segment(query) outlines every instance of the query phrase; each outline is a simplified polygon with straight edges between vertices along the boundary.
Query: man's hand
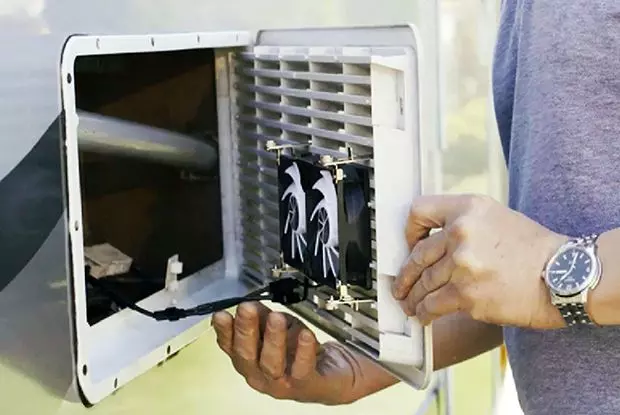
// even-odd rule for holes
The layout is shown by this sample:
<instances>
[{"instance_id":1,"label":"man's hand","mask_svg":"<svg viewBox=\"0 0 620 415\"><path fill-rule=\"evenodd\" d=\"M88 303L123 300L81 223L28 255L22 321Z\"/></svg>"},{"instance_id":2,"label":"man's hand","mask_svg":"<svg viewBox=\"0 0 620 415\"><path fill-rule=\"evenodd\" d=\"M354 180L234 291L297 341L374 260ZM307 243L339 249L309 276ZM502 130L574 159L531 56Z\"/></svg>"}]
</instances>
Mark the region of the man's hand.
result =
<instances>
[{"instance_id":1,"label":"man's hand","mask_svg":"<svg viewBox=\"0 0 620 415\"><path fill-rule=\"evenodd\" d=\"M567 238L551 231L523 215L504 206L489 197L464 195L454 195L421 197L415 201L409 216L406 233L411 252L409 259L394 283L394 294L408 315L415 315L424 325L439 317L461 311L469 313L474 319L488 323L535 328L551 328L562 327L564 323L559 313L551 303L548 292L541 275L546 262ZM437 233L428 234L434 228L442 228Z\"/></svg>"},{"instance_id":2,"label":"man's hand","mask_svg":"<svg viewBox=\"0 0 620 415\"><path fill-rule=\"evenodd\" d=\"M349 403L392 384L396 383L396 379L384 372L367 359L351 352L337 343L319 344L314 335L301 321L288 314L273 312L260 303L246 303L238 306L235 318L227 312L217 313L212 319L216 331L218 345L230 357L235 368L252 388L275 398L332 405Z\"/></svg>"}]
</instances>

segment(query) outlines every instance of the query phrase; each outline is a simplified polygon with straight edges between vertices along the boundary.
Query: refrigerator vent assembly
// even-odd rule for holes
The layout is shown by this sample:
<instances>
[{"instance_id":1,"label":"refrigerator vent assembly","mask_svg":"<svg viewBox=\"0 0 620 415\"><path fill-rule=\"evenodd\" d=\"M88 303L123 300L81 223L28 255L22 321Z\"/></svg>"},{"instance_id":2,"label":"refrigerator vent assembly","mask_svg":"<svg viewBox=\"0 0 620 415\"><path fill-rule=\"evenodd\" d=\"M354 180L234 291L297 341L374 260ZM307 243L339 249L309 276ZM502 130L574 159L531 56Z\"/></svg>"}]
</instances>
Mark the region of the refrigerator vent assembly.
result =
<instances>
[{"instance_id":1,"label":"refrigerator vent assembly","mask_svg":"<svg viewBox=\"0 0 620 415\"><path fill-rule=\"evenodd\" d=\"M433 381L431 328L407 317L391 294L392 283L409 254L404 231L411 203L416 196L433 190L435 140L421 115L422 90L420 52L415 29L409 25L378 27L271 30L259 32L254 42L246 32L225 32L146 35L81 35L68 38L61 60L62 100L64 120L69 259L76 383L85 402L96 403L190 343L210 328L207 315L160 322L122 304L132 304L150 312L174 307L188 309L241 297L297 279L303 283L305 301L286 306L338 341L372 359L414 388L425 388ZM116 290L120 299L112 304L101 292L103 286Z\"/></svg>"},{"instance_id":2,"label":"refrigerator vent assembly","mask_svg":"<svg viewBox=\"0 0 620 415\"><path fill-rule=\"evenodd\" d=\"M345 343L374 359L411 385L426 384L430 377L432 360L430 327L421 327L415 318L407 318L391 295L391 284L409 254L404 231L410 205L413 199L430 187L431 179L424 175L426 164L421 155L428 151L421 139L422 130L419 110L418 52L414 31L407 27L394 27L368 31L362 29L261 32L257 47L236 57L237 123L243 269L258 280L265 276L296 275L314 282L310 303L290 307Z\"/></svg>"}]
</instances>

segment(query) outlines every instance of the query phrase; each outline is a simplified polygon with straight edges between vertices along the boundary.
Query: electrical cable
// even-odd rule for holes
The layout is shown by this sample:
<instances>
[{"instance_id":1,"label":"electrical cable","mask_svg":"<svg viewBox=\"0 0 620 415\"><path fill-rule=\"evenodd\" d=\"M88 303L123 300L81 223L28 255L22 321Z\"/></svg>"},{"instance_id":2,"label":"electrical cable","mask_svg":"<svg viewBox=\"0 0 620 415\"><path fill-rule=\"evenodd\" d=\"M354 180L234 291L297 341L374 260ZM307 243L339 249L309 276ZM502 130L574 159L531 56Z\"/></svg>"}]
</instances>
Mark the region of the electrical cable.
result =
<instances>
[{"instance_id":1,"label":"electrical cable","mask_svg":"<svg viewBox=\"0 0 620 415\"><path fill-rule=\"evenodd\" d=\"M113 290L106 286L106 283L93 277L87 272L87 282L92 286L102 292L121 307L128 308L134 311L159 321L176 321L184 318L211 314L240 304L246 302L267 300L284 305L291 305L306 300L308 295L309 285L309 280L305 279L304 283L294 278L284 278L276 280L266 286L251 292L244 296L238 297L227 298L208 303L202 304L192 308L185 309L174 307L169 307L165 309L156 311L151 311L139 306L135 303L127 300Z\"/></svg>"}]
</instances>

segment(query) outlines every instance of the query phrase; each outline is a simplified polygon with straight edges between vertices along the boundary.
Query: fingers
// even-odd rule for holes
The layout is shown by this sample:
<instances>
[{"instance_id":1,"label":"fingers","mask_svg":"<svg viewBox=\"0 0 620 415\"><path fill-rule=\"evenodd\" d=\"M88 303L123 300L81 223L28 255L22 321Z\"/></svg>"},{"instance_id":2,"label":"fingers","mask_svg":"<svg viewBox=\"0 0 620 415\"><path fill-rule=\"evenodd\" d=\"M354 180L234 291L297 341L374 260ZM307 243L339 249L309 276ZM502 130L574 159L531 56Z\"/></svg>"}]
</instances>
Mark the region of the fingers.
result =
<instances>
[{"instance_id":1,"label":"fingers","mask_svg":"<svg viewBox=\"0 0 620 415\"><path fill-rule=\"evenodd\" d=\"M418 197L413 203L409 213L405 232L410 250L422 239L427 235L430 229L439 228L443 227L448 222L462 211L468 207L471 196L465 195L431 195Z\"/></svg>"},{"instance_id":2,"label":"fingers","mask_svg":"<svg viewBox=\"0 0 620 415\"><path fill-rule=\"evenodd\" d=\"M229 312L223 311L214 314L212 318L212 325L216 331L217 341L220 348L229 356L233 357L233 343L235 328L238 327L235 319ZM262 304L257 302L255 303L247 303L237 309L237 318L241 312L243 320L241 326L243 331L247 325L253 326L258 320L258 326L261 332L264 325L271 310Z\"/></svg>"},{"instance_id":3,"label":"fingers","mask_svg":"<svg viewBox=\"0 0 620 415\"><path fill-rule=\"evenodd\" d=\"M233 333L234 318L227 311L223 311L215 314L212 318L212 324L216 332L218 346L228 355L232 357Z\"/></svg>"},{"instance_id":4,"label":"fingers","mask_svg":"<svg viewBox=\"0 0 620 415\"><path fill-rule=\"evenodd\" d=\"M297 349L291 370L291 377L297 381L302 381L309 378L311 374L314 373L316 365L316 359L318 347L318 343L312 332L304 328L299 335L297 345Z\"/></svg>"},{"instance_id":5,"label":"fingers","mask_svg":"<svg viewBox=\"0 0 620 415\"><path fill-rule=\"evenodd\" d=\"M234 320L234 329L232 349L232 356L233 364L240 373L247 377L251 377L260 371L258 364L260 341L261 343L261 317L256 303L245 303L237 307L236 317Z\"/></svg>"},{"instance_id":6,"label":"fingers","mask_svg":"<svg viewBox=\"0 0 620 415\"><path fill-rule=\"evenodd\" d=\"M217 335L217 341L220 348L230 356L237 371L246 378L259 376L271 380L281 378L287 371L287 353L291 354L292 369L300 379L313 371L316 360L316 354L317 342L313 334L307 329L301 329L299 324L292 315L273 312L263 305L258 303L245 303L238 306L235 318L227 312L220 312L215 314L212 321ZM293 344L292 350L288 350L287 343Z\"/></svg>"},{"instance_id":7,"label":"fingers","mask_svg":"<svg viewBox=\"0 0 620 415\"><path fill-rule=\"evenodd\" d=\"M305 390L313 384L316 373L318 343L313 333L298 320L289 314L273 312L258 303L245 303L238 306L235 318L227 312L215 313L212 321L215 328L219 347L230 356L235 369L243 376L250 387L278 399L289 399L296 394L303 394Z\"/></svg>"},{"instance_id":8,"label":"fingers","mask_svg":"<svg viewBox=\"0 0 620 415\"><path fill-rule=\"evenodd\" d=\"M450 284L446 284L425 296L421 302L416 307L415 315L422 325L428 325L434 320L446 315L455 313L461 311L462 307L460 297L454 285Z\"/></svg>"},{"instance_id":9,"label":"fingers","mask_svg":"<svg viewBox=\"0 0 620 415\"><path fill-rule=\"evenodd\" d=\"M451 255L446 255L435 264L422 272L421 276L415 284L404 301L403 308L406 314L410 315L414 315L418 304L427 296L431 293L439 289L449 282L455 269L455 265Z\"/></svg>"},{"instance_id":10,"label":"fingers","mask_svg":"<svg viewBox=\"0 0 620 415\"><path fill-rule=\"evenodd\" d=\"M393 287L393 295L397 300L401 300L405 299L416 282L417 282L424 270L431 266L441 259L444 255L446 251L447 239L444 231L439 231L418 242L413 249L408 259L399 276L395 279Z\"/></svg>"},{"instance_id":11,"label":"fingers","mask_svg":"<svg viewBox=\"0 0 620 415\"><path fill-rule=\"evenodd\" d=\"M264 335L262 348L260 356L260 367L263 373L270 379L277 379L281 377L285 374L286 365L287 341L287 320L282 314L276 313L271 313L268 318Z\"/></svg>"},{"instance_id":12,"label":"fingers","mask_svg":"<svg viewBox=\"0 0 620 415\"><path fill-rule=\"evenodd\" d=\"M257 301L258 302L245 303L246 305L249 304L255 309L258 314L260 319L262 322L266 322L267 317L272 313L272 310L267 307L262 303Z\"/></svg>"}]
</instances>

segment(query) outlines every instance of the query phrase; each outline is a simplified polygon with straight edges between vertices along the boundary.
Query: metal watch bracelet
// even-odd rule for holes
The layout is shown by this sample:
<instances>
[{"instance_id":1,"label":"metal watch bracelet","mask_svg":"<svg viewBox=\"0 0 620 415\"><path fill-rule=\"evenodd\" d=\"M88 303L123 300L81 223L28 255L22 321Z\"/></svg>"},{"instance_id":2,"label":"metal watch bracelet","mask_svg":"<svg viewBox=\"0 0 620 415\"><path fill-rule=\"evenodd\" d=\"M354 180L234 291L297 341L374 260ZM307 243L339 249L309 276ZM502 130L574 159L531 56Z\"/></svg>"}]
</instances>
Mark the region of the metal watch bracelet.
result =
<instances>
[{"instance_id":1,"label":"metal watch bracelet","mask_svg":"<svg viewBox=\"0 0 620 415\"><path fill-rule=\"evenodd\" d=\"M587 312L586 312L584 304L578 303L569 303L567 304L558 304L557 306L559 310L567 325L567 326L582 325L595 325L589 317Z\"/></svg>"},{"instance_id":2,"label":"metal watch bracelet","mask_svg":"<svg viewBox=\"0 0 620 415\"><path fill-rule=\"evenodd\" d=\"M585 308L585 304L579 303L565 303L559 304L557 306L563 318L568 326L581 325L594 325L593 321L590 318ZM580 245L590 246L596 243L599 235L597 233L575 238L570 241Z\"/></svg>"}]
</instances>

